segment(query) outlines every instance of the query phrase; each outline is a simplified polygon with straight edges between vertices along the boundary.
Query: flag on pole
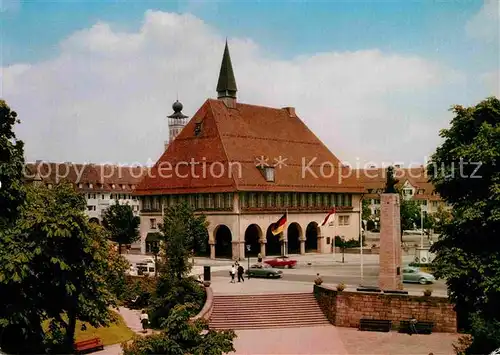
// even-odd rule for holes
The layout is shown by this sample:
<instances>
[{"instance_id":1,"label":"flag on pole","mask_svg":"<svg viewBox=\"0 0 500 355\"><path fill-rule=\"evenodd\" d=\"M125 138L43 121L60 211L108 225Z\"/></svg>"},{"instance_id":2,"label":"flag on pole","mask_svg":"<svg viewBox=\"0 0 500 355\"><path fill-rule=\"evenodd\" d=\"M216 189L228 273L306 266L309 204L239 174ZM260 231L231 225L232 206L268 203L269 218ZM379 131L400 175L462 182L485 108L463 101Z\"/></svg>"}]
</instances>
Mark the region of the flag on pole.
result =
<instances>
[{"instance_id":1,"label":"flag on pole","mask_svg":"<svg viewBox=\"0 0 500 355\"><path fill-rule=\"evenodd\" d=\"M273 223L272 228L271 230L273 235L277 235L281 233L285 228L285 227L287 220L287 213L285 213L277 222Z\"/></svg>"},{"instance_id":2,"label":"flag on pole","mask_svg":"<svg viewBox=\"0 0 500 355\"><path fill-rule=\"evenodd\" d=\"M334 206L333 209L329 211L322 224L320 225L322 226L326 225L330 220L334 220L335 216L336 209Z\"/></svg>"}]
</instances>

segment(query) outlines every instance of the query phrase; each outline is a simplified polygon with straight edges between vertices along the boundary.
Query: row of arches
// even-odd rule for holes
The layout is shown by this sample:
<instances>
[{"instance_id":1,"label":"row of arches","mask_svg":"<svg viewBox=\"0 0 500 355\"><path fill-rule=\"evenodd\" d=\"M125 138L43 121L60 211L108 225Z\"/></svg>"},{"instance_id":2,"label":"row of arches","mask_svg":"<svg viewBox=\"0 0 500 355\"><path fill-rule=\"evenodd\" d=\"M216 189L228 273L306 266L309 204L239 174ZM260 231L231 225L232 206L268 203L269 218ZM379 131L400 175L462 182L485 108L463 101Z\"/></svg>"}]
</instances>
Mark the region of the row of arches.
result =
<instances>
[{"instance_id":1,"label":"row of arches","mask_svg":"<svg viewBox=\"0 0 500 355\"><path fill-rule=\"evenodd\" d=\"M261 251L261 244L265 241L265 256L282 255L282 243L277 236L272 234L272 224L268 227L264 238L263 232L260 226L256 224L250 224L245 231L244 239L245 247L250 245L250 251L245 250L245 254L249 256L257 256ZM232 256L233 251L232 242L233 240L231 230L225 225L218 225L214 231L215 253L215 258L227 258ZM300 245L303 238L303 229L299 224L294 222L288 225L287 230L287 237L286 250L288 254L296 254L300 253ZM307 225L305 235L305 252L313 252L318 251L318 245L319 227L316 222L312 222Z\"/></svg>"}]
</instances>

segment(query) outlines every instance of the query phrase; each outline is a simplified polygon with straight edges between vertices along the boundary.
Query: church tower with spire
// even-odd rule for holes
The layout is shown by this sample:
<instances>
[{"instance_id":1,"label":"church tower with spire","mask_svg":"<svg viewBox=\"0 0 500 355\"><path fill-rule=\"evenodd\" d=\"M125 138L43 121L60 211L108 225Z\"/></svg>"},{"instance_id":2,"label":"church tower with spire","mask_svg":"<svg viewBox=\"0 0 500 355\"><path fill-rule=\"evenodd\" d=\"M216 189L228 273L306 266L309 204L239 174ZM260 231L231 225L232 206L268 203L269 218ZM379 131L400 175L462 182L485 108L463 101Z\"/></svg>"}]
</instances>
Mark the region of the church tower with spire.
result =
<instances>
[{"instance_id":1,"label":"church tower with spire","mask_svg":"<svg viewBox=\"0 0 500 355\"><path fill-rule=\"evenodd\" d=\"M232 108L236 108L236 97L237 89L236 82L229 52L227 40L226 41L218 80L217 89L218 99L224 101L227 107Z\"/></svg>"},{"instance_id":2,"label":"church tower with spire","mask_svg":"<svg viewBox=\"0 0 500 355\"><path fill-rule=\"evenodd\" d=\"M183 107L182 103L176 100L172 106L174 113L166 117L170 120L168 121L169 133L169 140L165 144L165 150L167 150L169 143L171 143L181 131L184 127L186 125L188 116L184 115L182 112Z\"/></svg>"}]
</instances>

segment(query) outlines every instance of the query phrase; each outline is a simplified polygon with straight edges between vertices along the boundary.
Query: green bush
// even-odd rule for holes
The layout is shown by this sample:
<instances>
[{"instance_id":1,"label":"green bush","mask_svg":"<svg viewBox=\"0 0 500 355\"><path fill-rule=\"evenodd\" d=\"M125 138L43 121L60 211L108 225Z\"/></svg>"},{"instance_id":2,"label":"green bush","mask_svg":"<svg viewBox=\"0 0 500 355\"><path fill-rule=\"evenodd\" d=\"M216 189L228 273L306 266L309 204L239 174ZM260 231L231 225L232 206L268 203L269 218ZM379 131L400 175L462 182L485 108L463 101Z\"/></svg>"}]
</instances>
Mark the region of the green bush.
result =
<instances>
[{"instance_id":1,"label":"green bush","mask_svg":"<svg viewBox=\"0 0 500 355\"><path fill-rule=\"evenodd\" d=\"M159 280L156 292L150 303L149 312L151 324L152 328L161 328L162 322L169 317L172 309L177 305L192 304L193 306L189 308L190 315L194 316L203 308L206 298L206 293L203 286L192 277L189 277L179 280L172 278L163 278Z\"/></svg>"},{"instance_id":2,"label":"green bush","mask_svg":"<svg viewBox=\"0 0 500 355\"><path fill-rule=\"evenodd\" d=\"M155 294L158 282L156 278L146 277L131 276L127 275L125 279L125 284L124 291L119 298L122 303L128 307L132 309L140 309L148 307L151 298Z\"/></svg>"},{"instance_id":3,"label":"green bush","mask_svg":"<svg viewBox=\"0 0 500 355\"><path fill-rule=\"evenodd\" d=\"M353 239L348 240L344 240L339 236L335 236L335 246L342 248L355 248L360 247L360 245L359 240Z\"/></svg>"},{"instance_id":4,"label":"green bush","mask_svg":"<svg viewBox=\"0 0 500 355\"><path fill-rule=\"evenodd\" d=\"M191 322L189 319L193 311L191 304L179 305L173 308L168 318L163 323L163 329L160 333L141 337L137 336L132 343L122 343L123 355L141 355L156 354L179 355L183 354L204 355L219 355L234 352L233 340L237 337L233 330L227 330L219 331L209 330L207 321L201 319Z\"/></svg>"}]
</instances>

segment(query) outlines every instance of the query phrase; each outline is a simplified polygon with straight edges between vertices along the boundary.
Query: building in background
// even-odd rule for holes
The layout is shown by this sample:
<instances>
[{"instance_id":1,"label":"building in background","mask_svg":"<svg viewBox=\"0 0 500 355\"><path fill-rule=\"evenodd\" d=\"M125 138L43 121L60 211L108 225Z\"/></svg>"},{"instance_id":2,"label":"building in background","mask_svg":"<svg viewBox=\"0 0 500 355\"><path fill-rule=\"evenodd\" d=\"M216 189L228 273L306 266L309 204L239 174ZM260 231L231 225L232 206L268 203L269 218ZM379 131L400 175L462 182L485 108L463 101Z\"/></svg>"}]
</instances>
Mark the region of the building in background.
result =
<instances>
[{"instance_id":1,"label":"building in background","mask_svg":"<svg viewBox=\"0 0 500 355\"><path fill-rule=\"evenodd\" d=\"M395 166L395 178L399 180L396 187L401 190L403 198L418 201L421 205L425 206L428 213L433 213L437 212L439 205L448 208L446 203L442 200L437 192L435 192L433 184L429 181L429 177L424 166L409 168L403 168L399 166ZM368 201L372 216L376 217L380 217L380 194L384 192L386 181L386 168L374 168L361 169L356 172L365 189L365 193L363 199Z\"/></svg>"},{"instance_id":2,"label":"building in background","mask_svg":"<svg viewBox=\"0 0 500 355\"><path fill-rule=\"evenodd\" d=\"M292 253L319 252L330 253L335 235L358 240L361 233L361 195L363 188L353 174L346 173L339 160L308 128L298 116L293 107L275 108L239 103L237 99L237 87L228 47L226 42L217 85L217 99L207 99L167 148L152 170L137 187L135 192L141 201L141 249L146 253L156 241L165 208L183 202L190 204L197 212L205 214L209 223L207 249L211 258L228 257L237 260L260 252L263 256ZM286 224L282 235L272 234L274 224L285 214ZM335 220L322 226L324 219L333 206L337 206Z\"/></svg>"},{"instance_id":3,"label":"building in background","mask_svg":"<svg viewBox=\"0 0 500 355\"><path fill-rule=\"evenodd\" d=\"M66 181L74 185L76 189L82 193L86 199L87 205L86 213L91 221L100 224L102 221L102 214L104 210L117 201L121 204L127 204L131 205L135 215L139 215L139 200L132 193L136 186L147 172L148 168L142 167L122 166L116 165L76 164L68 162L62 163L38 161L34 163L27 163L25 167L25 179L27 183L35 183L42 184L50 188L63 181Z\"/></svg>"}]
</instances>

